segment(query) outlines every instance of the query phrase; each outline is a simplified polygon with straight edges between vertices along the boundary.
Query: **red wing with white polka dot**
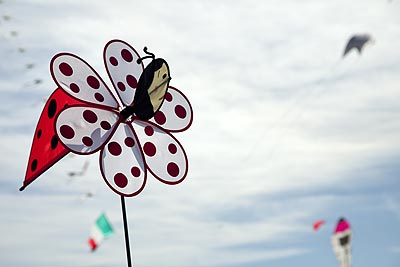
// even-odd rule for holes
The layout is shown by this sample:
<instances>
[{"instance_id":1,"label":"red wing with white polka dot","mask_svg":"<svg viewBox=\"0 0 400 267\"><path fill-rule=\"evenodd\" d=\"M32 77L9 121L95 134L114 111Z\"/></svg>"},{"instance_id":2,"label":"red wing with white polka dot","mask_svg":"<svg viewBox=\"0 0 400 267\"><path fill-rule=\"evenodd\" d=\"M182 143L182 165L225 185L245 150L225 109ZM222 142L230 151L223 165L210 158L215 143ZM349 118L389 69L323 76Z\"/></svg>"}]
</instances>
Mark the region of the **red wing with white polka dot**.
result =
<instances>
[{"instance_id":1,"label":"red wing with white polka dot","mask_svg":"<svg viewBox=\"0 0 400 267\"><path fill-rule=\"evenodd\" d=\"M55 82L65 91L72 96L83 101L113 108L118 108L118 103L105 83L92 67L82 59L75 55L66 53L60 53L52 58L50 66L52 75Z\"/></svg>"},{"instance_id":2,"label":"red wing with white polka dot","mask_svg":"<svg viewBox=\"0 0 400 267\"><path fill-rule=\"evenodd\" d=\"M61 142L69 149L73 152L80 154L90 154L99 150L107 141L111 133L112 134L119 119L119 115L115 112L86 106L72 106L62 111L56 119L56 132Z\"/></svg>"},{"instance_id":3,"label":"red wing with white polka dot","mask_svg":"<svg viewBox=\"0 0 400 267\"><path fill-rule=\"evenodd\" d=\"M156 125L150 122L135 120L132 124L135 131L141 143L145 158L145 161L149 170L156 178L165 183L170 184L176 184L181 182L186 176L188 169L188 162L186 154L182 146L176 138Z\"/></svg>"},{"instance_id":4,"label":"red wing with white polka dot","mask_svg":"<svg viewBox=\"0 0 400 267\"><path fill-rule=\"evenodd\" d=\"M184 94L177 89L170 86L165 96L164 102L159 111L157 111L151 121L155 122L164 128L172 132L180 132L185 130L190 127L193 119L193 113L191 105L189 101Z\"/></svg>"},{"instance_id":5,"label":"red wing with white polka dot","mask_svg":"<svg viewBox=\"0 0 400 267\"><path fill-rule=\"evenodd\" d=\"M117 193L124 196L133 196L138 194L141 192L145 185L147 175L143 153L140 148L138 140L133 131L132 126L125 123L120 123L114 134L107 144L102 150L100 156L100 164L103 177L108 186Z\"/></svg>"},{"instance_id":6,"label":"red wing with white polka dot","mask_svg":"<svg viewBox=\"0 0 400 267\"><path fill-rule=\"evenodd\" d=\"M124 41L116 40L112 40L104 47L104 60L108 74L113 84L115 89L124 105L127 106L132 104L138 81L143 71L143 67L142 63L137 63L137 61L140 57L136 50Z\"/></svg>"}]
</instances>

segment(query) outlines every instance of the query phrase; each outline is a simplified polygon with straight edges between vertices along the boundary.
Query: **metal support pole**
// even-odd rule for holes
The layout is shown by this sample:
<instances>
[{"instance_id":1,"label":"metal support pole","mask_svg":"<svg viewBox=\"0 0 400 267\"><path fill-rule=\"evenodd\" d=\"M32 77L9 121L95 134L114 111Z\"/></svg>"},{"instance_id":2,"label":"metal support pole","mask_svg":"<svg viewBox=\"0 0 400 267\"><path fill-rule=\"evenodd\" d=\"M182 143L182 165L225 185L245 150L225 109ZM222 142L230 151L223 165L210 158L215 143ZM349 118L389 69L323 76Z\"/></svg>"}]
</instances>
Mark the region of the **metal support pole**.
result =
<instances>
[{"instance_id":1,"label":"metal support pole","mask_svg":"<svg viewBox=\"0 0 400 267\"><path fill-rule=\"evenodd\" d=\"M124 226L125 240L126 247L127 261L128 267L132 267L130 250L129 239L128 226L126 212L124 196L121 196L121 203L123 219Z\"/></svg>"}]
</instances>

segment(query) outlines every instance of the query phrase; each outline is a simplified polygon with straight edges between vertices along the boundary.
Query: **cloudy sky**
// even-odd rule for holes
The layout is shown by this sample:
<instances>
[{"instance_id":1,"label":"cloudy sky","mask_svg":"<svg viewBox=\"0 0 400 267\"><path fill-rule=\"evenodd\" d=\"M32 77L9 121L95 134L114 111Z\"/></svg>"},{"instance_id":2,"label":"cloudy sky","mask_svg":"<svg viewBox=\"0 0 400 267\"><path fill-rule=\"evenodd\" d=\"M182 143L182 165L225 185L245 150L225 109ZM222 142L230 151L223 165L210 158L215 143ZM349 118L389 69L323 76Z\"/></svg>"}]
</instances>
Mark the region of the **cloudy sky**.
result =
<instances>
[{"instance_id":1,"label":"cloudy sky","mask_svg":"<svg viewBox=\"0 0 400 267\"><path fill-rule=\"evenodd\" d=\"M194 122L189 130L175 135L183 144L189 157L189 175L178 186L167 186L150 177L141 195L126 200L134 266L198 267L215 266L282 266L338 266L330 245L330 238L335 222L344 215L353 227L353 266L373 267L378 266L396 267L400 265L400 104L400 2L383 0L323 1L319 0L169 1L117 1L1 0L0 5L0 167L2 171L0 182L0 265L12 267L27 266L98 266L126 266L126 258L119 196L112 192L102 180L98 164L98 155L65 157L22 192L17 191L23 182L33 134L45 100L56 87L49 73L49 61L57 52L71 52L85 59L108 81L102 58L103 48L110 39L123 39L139 50L145 47L168 61L173 79L170 84L185 92L194 109ZM106 212L117 233L103 243L95 253L90 253L86 242L93 222L102 212ZM375 38L360 55L354 51L342 58L344 47L350 36L357 33L369 33ZM86 159L90 162L87 174L70 180L67 173L81 168ZM320 219L327 221L317 233L312 230L312 223ZM94 198L81 199L86 192L94 192Z\"/></svg>"}]
</instances>

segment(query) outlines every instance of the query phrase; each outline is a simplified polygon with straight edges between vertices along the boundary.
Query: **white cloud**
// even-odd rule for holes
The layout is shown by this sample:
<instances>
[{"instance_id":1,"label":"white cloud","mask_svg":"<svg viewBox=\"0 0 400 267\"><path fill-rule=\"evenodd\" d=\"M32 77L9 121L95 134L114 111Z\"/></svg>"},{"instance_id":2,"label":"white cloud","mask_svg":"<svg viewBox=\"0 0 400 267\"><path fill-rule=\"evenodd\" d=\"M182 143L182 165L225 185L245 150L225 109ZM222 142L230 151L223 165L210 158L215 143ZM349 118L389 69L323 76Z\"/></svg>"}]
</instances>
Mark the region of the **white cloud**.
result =
<instances>
[{"instance_id":1,"label":"white cloud","mask_svg":"<svg viewBox=\"0 0 400 267\"><path fill-rule=\"evenodd\" d=\"M392 252L398 254L400 253L400 246L393 246L395 247L391 247L390 250Z\"/></svg>"},{"instance_id":2,"label":"white cloud","mask_svg":"<svg viewBox=\"0 0 400 267\"><path fill-rule=\"evenodd\" d=\"M15 266L25 265L58 266L62 262L74 262L73 266L124 265L125 259L119 200L105 185L98 170L97 155L92 155L88 174L69 183L66 172L82 166L83 157L68 157L59 162L22 193L15 192L22 183L34 128L43 104L33 105L53 91L55 87L48 70L48 63L55 53L66 51L77 54L89 62L109 84L102 60L103 45L111 38L122 38L140 50L145 45L158 56L165 58L171 67L173 79L170 84L179 88L189 97L194 109L194 124L187 132L175 135L186 148L190 161L188 178L179 186L166 186L150 178L142 194L127 201L134 262L144 266L162 266L166 261L172 266L221 266L290 257L311 254L313 250L298 241L309 231L310 222L328 210L335 210L349 199L360 205L368 196L338 196L335 190L353 190L357 187L376 186L387 167L383 162L399 154L398 82L399 64L399 3L382 1L257 1L116 1L110 2L88 1L38 1L7 1L2 4L13 18L8 24L1 23L1 34L18 29L19 37L1 43L0 84L1 99L0 112L1 157L0 166L3 170L0 209L5 220L1 222L3 239L0 243L0 265ZM93 220L102 211L107 211L118 228L117 235L104 242L96 254L87 253L86 240ZM352 53L344 59L340 58L346 41L354 32L370 32L377 42L366 48L362 56ZM94 198L81 203L78 196L89 190L97 192ZM36 87L23 86L39 76L44 83ZM35 71L21 72L27 62L35 63ZM249 250L246 245L267 244L264 250ZM22 45L28 50L24 55L16 54L15 49ZM231 248L240 246L239 253Z\"/></svg>"}]
</instances>

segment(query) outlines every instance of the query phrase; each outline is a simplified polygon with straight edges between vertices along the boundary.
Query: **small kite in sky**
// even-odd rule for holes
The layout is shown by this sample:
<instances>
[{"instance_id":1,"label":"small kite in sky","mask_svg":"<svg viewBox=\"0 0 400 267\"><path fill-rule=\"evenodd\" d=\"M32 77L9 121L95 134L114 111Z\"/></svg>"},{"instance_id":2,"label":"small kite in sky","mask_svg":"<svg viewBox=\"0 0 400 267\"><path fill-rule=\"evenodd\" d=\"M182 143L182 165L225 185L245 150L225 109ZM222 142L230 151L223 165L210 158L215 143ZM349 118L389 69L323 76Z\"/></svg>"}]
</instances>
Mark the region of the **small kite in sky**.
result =
<instances>
[{"instance_id":1,"label":"small kite in sky","mask_svg":"<svg viewBox=\"0 0 400 267\"><path fill-rule=\"evenodd\" d=\"M371 36L368 34L356 34L351 37L347 43L343 55L344 58L351 50L356 49L360 55L365 45L373 40Z\"/></svg>"},{"instance_id":2,"label":"small kite in sky","mask_svg":"<svg viewBox=\"0 0 400 267\"><path fill-rule=\"evenodd\" d=\"M313 225L313 230L316 231L326 222L323 220L318 220L314 222Z\"/></svg>"},{"instance_id":3,"label":"small kite in sky","mask_svg":"<svg viewBox=\"0 0 400 267\"><path fill-rule=\"evenodd\" d=\"M36 66L32 63L28 63L30 64L26 64L25 67L27 69L32 69Z\"/></svg>"},{"instance_id":4,"label":"small kite in sky","mask_svg":"<svg viewBox=\"0 0 400 267\"><path fill-rule=\"evenodd\" d=\"M111 224L104 213L98 217L98 218L92 228L90 236L88 240L88 244L92 251L95 251L103 240L110 237L114 232L113 228Z\"/></svg>"},{"instance_id":5,"label":"small kite in sky","mask_svg":"<svg viewBox=\"0 0 400 267\"><path fill-rule=\"evenodd\" d=\"M81 201L85 201L85 200L93 197L94 195L94 193L92 192L87 192L83 194L82 194L80 198Z\"/></svg>"},{"instance_id":6,"label":"small kite in sky","mask_svg":"<svg viewBox=\"0 0 400 267\"><path fill-rule=\"evenodd\" d=\"M33 82L35 85L41 84L43 81L42 79L34 79Z\"/></svg>"},{"instance_id":7,"label":"small kite in sky","mask_svg":"<svg viewBox=\"0 0 400 267\"><path fill-rule=\"evenodd\" d=\"M90 163L89 160L86 160L83 165L81 170L77 171L74 171L68 172L68 176L70 177L81 176L85 175Z\"/></svg>"},{"instance_id":8,"label":"small kite in sky","mask_svg":"<svg viewBox=\"0 0 400 267\"><path fill-rule=\"evenodd\" d=\"M352 233L350 225L345 218L340 218L337 223L332 236L331 241L333 250L339 263L339 267L351 267L351 243Z\"/></svg>"}]
</instances>

